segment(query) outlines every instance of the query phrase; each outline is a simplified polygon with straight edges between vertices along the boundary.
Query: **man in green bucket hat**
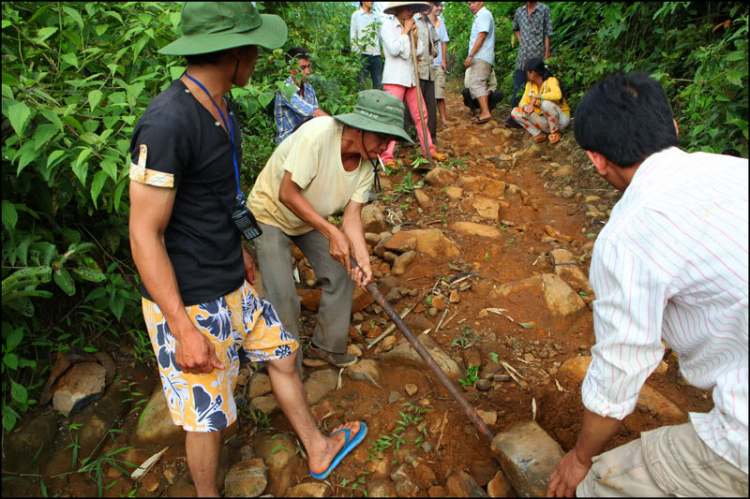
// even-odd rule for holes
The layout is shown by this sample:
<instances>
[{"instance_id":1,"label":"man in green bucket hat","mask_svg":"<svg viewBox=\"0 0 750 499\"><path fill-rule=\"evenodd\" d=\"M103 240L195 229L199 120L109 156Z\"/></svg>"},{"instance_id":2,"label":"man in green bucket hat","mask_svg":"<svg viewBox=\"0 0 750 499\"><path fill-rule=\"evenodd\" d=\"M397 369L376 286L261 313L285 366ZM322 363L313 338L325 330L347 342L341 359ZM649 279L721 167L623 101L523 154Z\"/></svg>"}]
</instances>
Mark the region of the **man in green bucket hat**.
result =
<instances>
[{"instance_id":1,"label":"man in green bucket hat","mask_svg":"<svg viewBox=\"0 0 750 499\"><path fill-rule=\"evenodd\" d=\"M323 284L317 323L307 355L324 360L338 367L344 367L356 363L357 359L346 351L355 283L363 288L372 280L372 273L361 217L362 206L367 202L373 180L377 178L376 162L391 140L410 140L403 128L404 105L400 100L380 90L368 90L359 93L353 112L332 117L319 117L306 122L277 148L258 177L249 197L248 206L257 218L263 233L255 242L265 297L274 305L286 329L299 339L300 299L296 293L288 243L293 242L303 253L312 267L316 279ZM341 229L330 223L326 218L342 211ZM358 268L350 265L350 255L357 262Z\"/></svg>"},{"instance_id":2,"label":"man in green bucket hat","mask_svg":"<svg viewBox=\"0 0 750 499\"><path fill-rule=\"evenodd\" d=\"M144 318L156 355L162 385L173 422L185 429L187 460L198 496L218 495L217 477L221 431L237 420L237 410L233 394L241 359L266 363L276 401L291 422L307 452L312 473L324 476L367 435L366 424L355 422L339 426L329 438L320 433L310 411L296 366L299 343L285 330L271 304L260 299L251 285L255 279L255 264L242 245L242 237L251 239L259 233L238 185L242 135L237 107L227 96L233 85L245 86L253 72L259 47L278 48L286 41L287 27L278 16L260 15L253 2L188 2L182 7L181 37L161 50L162 54L186 56L187 71L152 101L134 128L131 144L130 189L130 240L133 257L143 282L141 289Z\"/></svg>"}]
</instances>

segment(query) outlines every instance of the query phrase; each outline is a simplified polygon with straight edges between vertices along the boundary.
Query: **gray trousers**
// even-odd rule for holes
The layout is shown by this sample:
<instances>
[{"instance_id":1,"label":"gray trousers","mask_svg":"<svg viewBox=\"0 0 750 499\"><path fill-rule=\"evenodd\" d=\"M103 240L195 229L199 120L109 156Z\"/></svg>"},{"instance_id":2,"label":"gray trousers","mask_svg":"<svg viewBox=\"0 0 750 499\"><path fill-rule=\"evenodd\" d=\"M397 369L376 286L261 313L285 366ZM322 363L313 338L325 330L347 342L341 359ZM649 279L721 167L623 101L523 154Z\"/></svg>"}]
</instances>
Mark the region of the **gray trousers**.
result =
<instances>
[{"instance_id":1,"label":"gray trousers","mask_svg":"<svg viewBox=\"0 0 750 499\"><path fill-rule=\"evenodd\" d=\"M279 228L258 222L263 232L255 241L259 269L262 277L264 296L274 307L285 328L299 341L300 298L296 293L293 272L293 263L288 241L293 241L300 249L312 266L316 279L323 283L322 294L319 306L317 324L312 338L316 347L334 353L342 353L346 352L354 288L355 284L342 265L332 259L329 252L329 240L316 229L299 236L289 236ZM302 353L300 348L298 355L298 362L301 369Z\"/></svg>"}]
</instances>

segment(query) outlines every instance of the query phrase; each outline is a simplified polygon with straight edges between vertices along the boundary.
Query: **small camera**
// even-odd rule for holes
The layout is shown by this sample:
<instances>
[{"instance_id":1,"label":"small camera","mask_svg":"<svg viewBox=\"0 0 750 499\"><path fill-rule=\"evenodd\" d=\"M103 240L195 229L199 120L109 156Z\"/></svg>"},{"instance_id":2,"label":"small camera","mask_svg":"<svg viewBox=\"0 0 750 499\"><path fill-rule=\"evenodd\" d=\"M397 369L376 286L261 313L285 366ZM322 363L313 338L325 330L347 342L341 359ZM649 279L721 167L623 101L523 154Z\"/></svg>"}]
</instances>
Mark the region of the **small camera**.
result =
<instances>
[{"instance_id":1,"label":"small camera","mask_svg":"<svg viewBox=\"0 0 750 499\"><path fill-rule=\"evenodd\" d=\"M245 239L251 240L263 234L252 212L245 206L242 205L236 207L232 213L232 220Z\"/></svg>"}]
</instances>

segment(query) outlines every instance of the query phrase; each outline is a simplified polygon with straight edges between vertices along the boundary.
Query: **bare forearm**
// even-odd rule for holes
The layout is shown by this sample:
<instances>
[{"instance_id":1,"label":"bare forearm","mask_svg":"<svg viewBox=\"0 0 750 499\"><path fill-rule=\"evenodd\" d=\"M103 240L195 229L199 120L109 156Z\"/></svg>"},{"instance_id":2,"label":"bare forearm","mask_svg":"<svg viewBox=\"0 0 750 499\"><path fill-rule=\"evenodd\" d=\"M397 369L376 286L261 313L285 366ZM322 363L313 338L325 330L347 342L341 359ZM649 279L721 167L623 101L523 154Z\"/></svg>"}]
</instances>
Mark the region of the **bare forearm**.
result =
<instances>
[{"instance_id":1,"label":"bare forearm","mask_svg":"<svg viewBox=\"0 0 750 499\"><path fill-rule=\"evenodd\" d=\"M369 259L366 243L364 237L364 229L362 223L360 214L348 214L345 212L342 221L342 231L348 238L351 242L354 250L356 260Z\"/></svg>"},{"instance_id":2,"label":"bare forearm","mask_svg":"<svg viewBox=\"0 0 750 499\"><path fill-rule=\"evenodd\" d=\"M173 336L179 340L180 332L184 327L192 327L178 289L175 273L164 244L163 236L131 230L131 250L135 264L146 288L166 319Z\"/></svg>"},{"instance_id":3,"label":"bare forearm","mask_svg":"<svg viewBox=\"0 0 750 499\"><path fill-rule=\"evenodd\" d=\"M487 34L486 32L481 32L478 36L474 46L470 52L470 56L474 57L476 54L481 48L486 38Z\"/></svg>"},{"instance_id":4,"label":"bare forearm","mask_svg":"<svg viewBox=\"0 0 750 499\"><path fill-rule=\"evenodd\" d=\"M519 44L520 47L521 42L521 38L520 31L516 31L518 32L514 32L518 40Z\"/></svg>"},{"instance_id":5,"label":"bare forearm","mask_svg":"<svg viewBox=\"0 0 750 499\"><path fill-rule=\"evenodd\" d=\"M593 457L600 454L606 445L617 432L622 425L622 421L617 419L600 416L584 408L583 424L574 450L578 458L581 462L590 464Z\"/></svg>"},{"instance_id":6,"label":"bare forearm","mask_svg":"<svg viewBox=\"0 0 750 499\"><path fill-rule=\"evenodd\" d=\"M545 39L545 59L549 57L550 55L550 39L551 38L547 37Z\"/></svg>"}]
</instances>

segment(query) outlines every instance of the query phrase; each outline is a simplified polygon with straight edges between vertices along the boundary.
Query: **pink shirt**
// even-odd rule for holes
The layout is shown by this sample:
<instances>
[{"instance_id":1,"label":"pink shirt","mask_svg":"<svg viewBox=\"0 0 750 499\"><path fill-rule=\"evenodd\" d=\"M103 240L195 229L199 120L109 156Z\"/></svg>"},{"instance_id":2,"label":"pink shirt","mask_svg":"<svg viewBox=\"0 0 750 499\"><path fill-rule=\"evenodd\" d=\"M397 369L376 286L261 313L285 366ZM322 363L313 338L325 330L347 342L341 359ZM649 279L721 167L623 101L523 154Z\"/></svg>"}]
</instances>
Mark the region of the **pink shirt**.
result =
<instances>
[{"instance_id":1,"label":"pink shirt","mask_svg":"<svg viewBox=\"0 0 750 499\"><path fill-rule=\"evenodd\" d=\"M592 350L593 358L582 387L583 404L591 411L603 416L622 419L634 410L640 389L663 357L662 339L678 353L680 373L694 386L712 391L714 407L709 413L690 413L690 419L701 439L718 455L748 473L748 159L705 153L688 153L671 147L651 156L642 163L595 244L590 271L590 281L597 298L594 304L594 325L597 341Z\"/></svg>"}]
</instances>

